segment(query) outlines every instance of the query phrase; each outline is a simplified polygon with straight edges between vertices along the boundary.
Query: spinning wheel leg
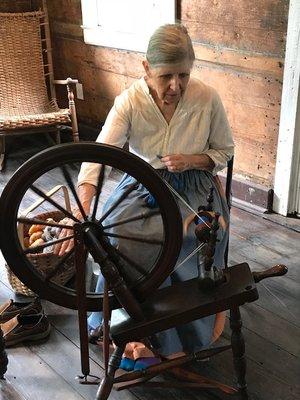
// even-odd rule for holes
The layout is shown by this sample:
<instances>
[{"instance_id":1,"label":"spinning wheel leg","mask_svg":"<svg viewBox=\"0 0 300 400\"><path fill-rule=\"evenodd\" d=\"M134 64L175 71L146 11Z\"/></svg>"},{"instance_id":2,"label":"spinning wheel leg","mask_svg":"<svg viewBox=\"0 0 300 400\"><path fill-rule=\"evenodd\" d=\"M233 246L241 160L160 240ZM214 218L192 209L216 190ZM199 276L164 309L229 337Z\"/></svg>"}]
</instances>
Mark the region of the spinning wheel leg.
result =
<instances>
[{"instance_id":1,"label":"spinning wheel leg","mask_svg":"<svg viewBox=\"0 0 300 400\"><path fill-rule=\"evenodd\" d=\"M109 397L114 381L114 376L117 369L118 369L121 362L122 356L125 349L125 345L121 347L116 347L110 358L108 371L106 375L102 380L99 386L96 397L96 400L105 400Z\"/></svg>"},{"instance_id":2,"label":"spinning wheel leg","mask_svg":"<svg viewBox=\"0 0 300 400\"><path fill-rule=\"evenodd\" d=\"M90 374L88 341L87 324L86 294L85 281L85 271L86 253L84 248L82 232L80 228L80 224L75 224L74 227L75 259L76 273L76 284L78 307L78 317L79 325L80 341L81 363L81 368L84 379Z\"/></svg>"},{"instance_id":3,"label":"spinning wheel leg","mask_svg":"<svg viewBox=\"0 0 300 400\"><path fill-rule=\"evenodd\" d=\"M247 386L245 378L246 372L245 346L244 338L241 330L242 326L242 322L239 307L235 307L230 309L230 326L232 331L231 340L232 349L233 357L233 362L236 375L239 392L242 399L248 399Z\"/></svg>"}]
</instances>

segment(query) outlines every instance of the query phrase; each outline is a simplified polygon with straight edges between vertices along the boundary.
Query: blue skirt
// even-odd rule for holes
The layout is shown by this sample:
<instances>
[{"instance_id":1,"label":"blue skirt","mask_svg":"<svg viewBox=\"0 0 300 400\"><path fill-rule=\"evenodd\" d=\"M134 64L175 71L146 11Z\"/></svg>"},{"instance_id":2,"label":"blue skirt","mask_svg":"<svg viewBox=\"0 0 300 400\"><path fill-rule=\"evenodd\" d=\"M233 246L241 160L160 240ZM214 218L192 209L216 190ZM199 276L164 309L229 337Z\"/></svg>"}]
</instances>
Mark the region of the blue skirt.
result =
<instances>
[{"instance_id":1,"label":"blue skirt","mask_svg":"<svg viewBox=\"0 0 300 400\"><path fill-rule=\"evenodd\" d=\"M156 171L163 177L196 212L199 206L207 204L207 196L211 187L215 188L214 193L213 210L219 212L228 223L229 214L226 202L217 189L213 176L209 172L198 170L190 170L179 173L172 173L165 169ZM157 350L164 356L180 351L193 352L200 350L210 345L216 316L212 315L156 334ZM139 184L137 188L132 192L126 198L110 215L105 221L105 225L136 215L142 210L149 207L155 207L155 201L144 186ZM140 243L119 239L112 239L113 244L118 246L118 249L132 259L146 270L155 262L160 250L160 246ZM157 239L163 237L163 232L160 215L111 228L111 232L121 235L144 237L148 239L153 238ZM197 264L202 255L201 253L192 257L177 269L168 277L161 287L169 286L176 282L192 279L198 276ZM184 238L177 265L189 255L197 247L197 241L194 233L195 225L191 224ZM228 238L228 230L224 231L221 227L218 231L218 240L214 257L214 265L219 268L224 267L224 254ZM111 195L103 208L103 213L116 201L134 180L131 176L125 175ZM102 312L95 312L90 315L88 322L89 326L94 329L102 323ZM179 199L177 202L180 209L183 220L191 214L189 208ZM100 273L97 284L96 292L103 293L104 283L103 278ZM140 272L133 270L125 274L131 276L134 281ZM118 318L118 310L114 310L112 314L112 321Z\"/></svg>"}]
</instances>

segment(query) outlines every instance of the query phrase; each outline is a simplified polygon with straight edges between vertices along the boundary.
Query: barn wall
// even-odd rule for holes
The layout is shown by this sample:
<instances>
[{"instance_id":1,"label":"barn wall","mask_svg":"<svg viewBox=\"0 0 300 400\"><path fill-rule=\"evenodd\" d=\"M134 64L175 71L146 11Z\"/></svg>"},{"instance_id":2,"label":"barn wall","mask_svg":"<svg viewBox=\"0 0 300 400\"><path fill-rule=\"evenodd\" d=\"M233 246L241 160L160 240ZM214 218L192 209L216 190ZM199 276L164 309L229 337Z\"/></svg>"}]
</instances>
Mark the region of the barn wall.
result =
<instances>
[{"instance_id":1,"label":"barn wall","mask_svg":"<svg viewBox=\"0 0 300 400\"><path fill-rule=\"evenodd\" d=\"M235 175L269 190L273 185L278 133L284 58L285 41L287 26L288 0L264 0L257 2L245 0L182 0L178 4L179 13L182 21L188 28L194 43L196 58L193 74L218 90L225 105L236 143ZM116 95L144 73L140 64L144 54L134 52L87 45L83 41L81 10L80 0L50 0L48 6L53 41L55 74L58 79L70 76L78 78L83 85L85 100L77 100L77 107L80 120L88 125L99 126L100 122L104 121Z\"/></svg>"}]
</instances>

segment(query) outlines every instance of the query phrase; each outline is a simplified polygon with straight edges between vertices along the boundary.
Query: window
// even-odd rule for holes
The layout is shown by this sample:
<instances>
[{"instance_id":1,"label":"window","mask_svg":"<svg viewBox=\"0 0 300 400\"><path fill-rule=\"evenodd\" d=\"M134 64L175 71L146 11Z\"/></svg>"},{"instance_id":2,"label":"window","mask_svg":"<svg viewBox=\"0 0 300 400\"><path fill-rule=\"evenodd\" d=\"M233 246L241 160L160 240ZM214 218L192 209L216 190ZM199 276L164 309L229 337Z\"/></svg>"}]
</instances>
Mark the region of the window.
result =
<instances>
[{"instance_id":1,"label":"window","mask_svg":"<svg viewBox=\"0 0 300 400\"><path fill-rule=\"evenodd\" d=\"M81 0L83 21L84 37L85 43L109 47L145 52L150 35L159 26L166 23L175 23L175 0Z\"/></svg>"}]
</instances>

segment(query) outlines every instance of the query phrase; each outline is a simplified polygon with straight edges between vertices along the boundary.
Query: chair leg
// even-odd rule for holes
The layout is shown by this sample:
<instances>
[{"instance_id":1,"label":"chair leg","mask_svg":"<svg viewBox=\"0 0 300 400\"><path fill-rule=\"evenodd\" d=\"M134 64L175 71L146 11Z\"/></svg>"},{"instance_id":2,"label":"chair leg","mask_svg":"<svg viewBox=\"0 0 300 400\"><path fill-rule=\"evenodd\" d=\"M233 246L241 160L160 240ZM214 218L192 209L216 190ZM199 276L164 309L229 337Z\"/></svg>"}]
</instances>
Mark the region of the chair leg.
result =
<instances>
[{"instance_id":1,"label":"chair leg","mask_svg":"<svg viewBox=\"0 0 300 400\"><path fill-rule=\"evenodd\" d=\"M57 144L60 144L61 142L60 129L58 128L54 134L55 140Z\"/></svg>"},{"instance_id":2,"label":"chair leg","mask_svg":"<svg viewBox=\"0 0 300 400\"><path fill-rule=\"evenodd\" d=\"M4 168L5 149L5 136L0 136L0 170L1 172Z\"/></svg>"},{"instance_id":3,"label":"chair leg","mask_svg":"<svg viewBox=\"0 0 300 400\"><path fill-rule=\"evenodd\" d=\"M234 367L236 375L239 392L241 399L248 399L246 379L245 380L246 370L245 347L245 343L243 335L241 330L242 326L242 322L239 307L235 307L230 309L230 325L232 332L231 337L231 341Z\"/></svg>"},{"instance_id":4,"label":"chair leg","mask_svg":"<svg viewBox=\"0 0 300 400\"><path fill-rule=\"evenodd\" d=\"M116 347L111 356L109 362L108 372L102 380L99 386L96 396L96 400L107 400L111 392L113 386L115 373L117 369L118 369L121 362L122 356L124 352L125 348L125 346L121 346L123 347Z\"/></svg>"},{"instance_id":5,"label":"chair leg","mask_svg":"<svg viewBox=\"0 0 300 400\"><path fill-rule=\"evenodd\" d=\"M47 139L51 146L62 143L61 142L60 129L58 126L56 129L50 132L47 132Z\"/></svg>"}]
</instances>

